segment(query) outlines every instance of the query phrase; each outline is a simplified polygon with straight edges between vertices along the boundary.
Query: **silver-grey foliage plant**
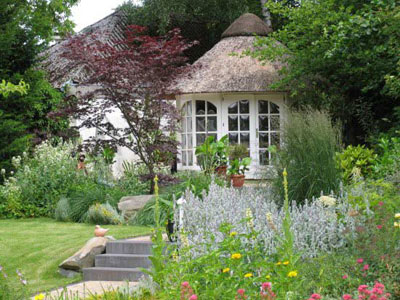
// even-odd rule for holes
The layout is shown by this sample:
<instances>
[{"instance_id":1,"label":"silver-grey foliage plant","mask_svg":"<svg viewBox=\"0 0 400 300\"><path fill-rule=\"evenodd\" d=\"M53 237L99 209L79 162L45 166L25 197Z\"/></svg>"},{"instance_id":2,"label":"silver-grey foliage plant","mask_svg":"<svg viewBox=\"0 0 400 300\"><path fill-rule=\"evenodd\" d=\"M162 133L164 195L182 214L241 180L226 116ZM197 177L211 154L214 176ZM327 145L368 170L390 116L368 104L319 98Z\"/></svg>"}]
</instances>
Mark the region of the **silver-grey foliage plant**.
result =
<instances>
[{"instance_id":1,"label":"silver-grey foliage plant","mask_svg":"<svg viewBox=\"0 0 400 300\"><path fill-rule=\"evenodd\" d=\"M237 233L246 233L250 230L248 222L243 222L249 215L250 209L255 230L259 232L258 239L264 245L266 253L271 254L275 252L279 242L277 236L282 236L282 223L285 213L274 203L272 193L267 189L245 187L241 189L221 187L212 183L208 194L203 196L203 200L195 196L190 191L186 192L185 199L181 205L183 212L182 224L180 224L180 231L184 232L190 246L193 246L193 254L198 255L206 251L206 244L215 244L223 239L222 235L219 231L220 225L225 222L231 223ZM354 238L355 228L360 220L351 215L352 208L342 197L337 198L335 205L329 206L316 199L312 201L306 201L300 207L293 203L290 209L292 224L291 229L294 235L294 248L301 253L303 257L314 257L320 252L331 251L345 245L349 238ZM178 219L179 211L175 215ZM212 236L216 242L212 243Z\"/></svg>"}]
</instances>

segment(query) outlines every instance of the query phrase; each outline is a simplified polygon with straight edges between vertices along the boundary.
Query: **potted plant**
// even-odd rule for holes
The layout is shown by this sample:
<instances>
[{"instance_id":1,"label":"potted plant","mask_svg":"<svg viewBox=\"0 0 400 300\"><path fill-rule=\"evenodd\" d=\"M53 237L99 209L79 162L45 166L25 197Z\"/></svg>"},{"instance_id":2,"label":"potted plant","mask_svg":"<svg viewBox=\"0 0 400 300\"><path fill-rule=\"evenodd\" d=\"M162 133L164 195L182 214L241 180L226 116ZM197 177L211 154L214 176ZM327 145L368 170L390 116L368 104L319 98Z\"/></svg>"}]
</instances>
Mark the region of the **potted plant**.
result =
<instances>
[{"instance_id":1,"label":"potted plant","mask_svg":"<svg viewBox=\"0 0 400 300\"><path fill-rule=\"evenodd\" d=\"M234 187L241 187L244 185L245 177L245 172L250 169L247 167L249 166L251 162L251 158L250 157L246 157L242 159L237 158L231 161L230 162L229 174L231 175L232 185Z\"/></svg>"},{"instance_id":2,"label":"potted plant","mask_svg":"<svg viewBox=\"0 0 400 300\"><path fill-rule=\"evenodd\" d=\"M225 135L219 140L213 143L212 146L215 150L214 151L215 155L214 156L214 164L216 165L215 172L220 176L226 176L228 165L228 150L229 146L228 141L228 135Z\"/></svg>"}]
</instances>

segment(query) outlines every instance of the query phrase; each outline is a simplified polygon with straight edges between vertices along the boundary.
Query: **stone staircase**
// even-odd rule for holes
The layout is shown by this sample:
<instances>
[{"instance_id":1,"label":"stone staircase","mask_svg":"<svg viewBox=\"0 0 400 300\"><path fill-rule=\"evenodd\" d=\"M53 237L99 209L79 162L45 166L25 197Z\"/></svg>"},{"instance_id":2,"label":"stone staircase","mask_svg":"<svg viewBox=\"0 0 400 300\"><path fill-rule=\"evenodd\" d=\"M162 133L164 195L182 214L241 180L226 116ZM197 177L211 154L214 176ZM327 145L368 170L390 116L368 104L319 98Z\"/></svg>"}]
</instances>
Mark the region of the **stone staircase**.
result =
<instances>
[{"instance_id":1,"label":"stone staircase","mask_svg":"<svg viewBox=\"0 0 400 300\"><path fill-rule=\"evenodd\" d=\"M139 268L149 268L151 264L149 258L151 251L152 243L149 241L122 240L114 241L106 243L106 253L104 254L96 255L95 260L95 266L91 268L83 268L83 279L86 281L138 281L140 277L145 274Z\"/></svg>"}]
</instances>

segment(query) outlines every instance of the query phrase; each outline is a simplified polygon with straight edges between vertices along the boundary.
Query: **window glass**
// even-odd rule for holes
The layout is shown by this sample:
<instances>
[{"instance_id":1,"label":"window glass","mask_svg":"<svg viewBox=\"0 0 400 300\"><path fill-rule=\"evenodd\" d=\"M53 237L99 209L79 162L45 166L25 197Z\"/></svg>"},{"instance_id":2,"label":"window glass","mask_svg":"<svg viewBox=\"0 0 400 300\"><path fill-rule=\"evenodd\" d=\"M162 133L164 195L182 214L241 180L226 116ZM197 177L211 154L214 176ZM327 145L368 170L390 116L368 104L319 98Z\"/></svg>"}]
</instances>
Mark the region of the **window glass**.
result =
<instances>
[{"instance_id":1,"label":"window glass","mask_svg":"<svg viewBox=\"0 0 400 300\"><path fill-rule=\"evenodd\" d=\"M197 100L196 101L196 115L205 115L206 109L205 107L206 103L205 101Z\"/></svg>"},{"instance_id":2,"label":"window glass","mask_svg":"<svg viewBox=\"0 0 400 300\"><path fill-rule=\"evenodd\" d=\"M259 163L262 165L266 165L270 164L271 160L271 153L267 150L269 146L274 145L279 148L280 144L280 123L279 106L269 101L263 100L258 100L258 125L259 133L258 131L259 153Z\"/></svg>"}]
</instances>

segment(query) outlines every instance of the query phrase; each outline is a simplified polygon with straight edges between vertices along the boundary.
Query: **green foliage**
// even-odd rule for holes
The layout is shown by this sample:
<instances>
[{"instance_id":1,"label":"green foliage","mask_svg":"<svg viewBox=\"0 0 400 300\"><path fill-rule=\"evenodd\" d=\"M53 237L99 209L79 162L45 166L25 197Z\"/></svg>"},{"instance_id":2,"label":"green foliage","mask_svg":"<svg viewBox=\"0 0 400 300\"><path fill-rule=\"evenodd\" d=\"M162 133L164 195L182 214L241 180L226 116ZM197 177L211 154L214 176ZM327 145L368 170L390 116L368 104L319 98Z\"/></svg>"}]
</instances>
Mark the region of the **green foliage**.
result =
<instances>
[{"instance_id":1,"label":"green foliage","mask_svg":"<svg viewBox=\"0 0 400 300\"><path fill-rule=\"evenodd\" d=\"M302 2L300 7L293 9L285 6L283 2L268 1L267 6L272 14L277 14L286 20L284 26L267 37L260 39L257 45L262 47L252 54L262 60L280 60L286 64L282 71L282 79L272 87L281 90L289 90L295 106L311 105L319 109L324 108L342 121L346 134L346 141L354 143L358 139L365 140L367 134L386 127L386 119L391 119L394 107L399 104L394 99L399 96L397 86L400 70L395 68L399 63L400 39L399 2L395 0L387 0L367 1L329 0L317 1L307 0Z\"/></svg>"},{"instance_id":2,"label":"green foliage","mask_svg":"<svg viewBox=\"0 0 400 300\"><path fill-rule=\"evenodd\" d=\"M215 172L216 167L223 166L227 164L228 148L229 147L228 142L228 135L224 135L220 140L214 140L214 136L208 136L202 145L196 147L195 153L197 156L198 162L202 170L203 171L208 174L211 174Z\"/></svg>"},{"instance_id":3,"label":"green foliage","mask_svg":"<svg viewBox=\"0 0 400 300\"><path fill-rule=\"evenodd\" d=\"M123 223L123 219L119 214L115 208L113 207L108 203L102 204L97 203L93 205L92 205L87 212L85 221L89 223L96 224L104 225L111 224L117 225Z\"/></svg>"},{"instance_id":4,"label":"green foliage","mask_svg":"<svg viewBox=\"0 0 400 300\"><path fill-rule=\"evenodd\" d=\"M230 162L230 166L228 172L231 175L244 175L246 171L250 170L249 169L248 166L249 166L251 162L251 158L250 157L246 157L240 160L238 159L232 160Z\"/></svg>"},{"instance_id":5,"label":"green foliage","mask_svg":"<svg viewBox=\"0 0 400 300\"><path fill-rule=\"evenodd\" d=\"M27 94L27 90L29 89L29 85L26 85L26 84L22 79L17 86L9 82L4 81L6 80L1 80L3 81L0 84L0 95L2 95L7 98L9 94L14 93L18 93L21 95Z\"/></svg>"},{"instance_id":6,"label":"green foliage","mask_svg":"<svg viewBox=\"0 0 400 300\"><path fill-rule=\"evenodd\" d=\"M362 176L362 177L366 178L371 176L373 169L377 156L373 150L367 148L363 145L353 146L350 145L340 153L337 153L336 158L338 166L342 173L342 178L344 183L348 184L352 181Z\"/></svg>"},{"instance_id":7,"label":"green foliage","mask_svg":"<svg viewBox=\"0 0 400 300\"><path fill-rule=\"evenodd\" d=\"M232 160L238 159L240 160L246 157L248 157L249 153L248 149L247 149L246 145L242 144L234 144L236 145L231 145L229 148L229 159Z\"/></svg>"},{"instance_id":8,"label":"green foliage","mask_svg":"<svg viewBox=\"0 0 400 300\"><path fill-rule=\"evenodd\" d=\"M222 33L233 21L244 13L249 12L262 16L261 4L259 0L230 0L232 1L218 0L193 1L187 0L146 0L139 6L130 1L126 1L122 7L127 12L128 18L128 23L150 27L152 35L159 32L164 33L172 29L177 27L182 30L182 34L186 39L191 41L196 40L200 42L199 45L190 49L188 55L192 62L196 60L217 43L220 39Z\"/></svg>"},{"instance_id":9,"label":"green foliage","mask_svg":"<svg viewBox=\"0 0 400 300\"><path fill-rule=\"evenodd\" d=\"M70 221L71 208L69 202L68 198L64 197L62 197L57 204L56 208L55 209L54 218L58 221L66 222Z\"/></svg>"},{"instance_id":10,"label":"green foliage","mask_svg":"<svg viewBox=\"0 0 400 300\"><path fill-rule=\"evenodd\" d=\"M9 276L4 269L0 264L0 300L23 300L29 298L26 290L23 285L26 285L25 279L22 277L22 273L19 278L21 282L16 283L11 280Z\"/></svg>"},{"instance_id":11,"label":"green foliage","mask_svg":"<svg viewBox=\"0 0 400 300\"><path fill-rule=\"evenodd\" d=\"M284 125L282 147L274 153L275 158L275 164L278 174L274 181L274 185L278 193L284 198L284 193L282 173L284 168L287 168L288 178L288 192L290 200L296 200L298 204L307 199L321 195L321 192L328 195L332 191L337 192L339 188L340 178L340 173L336 166L334 157L336 152L340 149L340 135L338 127L333 125L331 120L326 113L309 111L302 112L292 112L288 114L287 119Z\"/></svg>"},{"instance_id":12,"label":"green foliage","mask_svg":"<svg viewBox=\"0 0 400 300\"><path fill-rule=\"evenodd\" d=\"M375 151L378 153L377 162L374 166L374 171L375 177L380 178L386 178L392 182L400 188L400 141L399 132L398 130L394 136L384 136L379 139L375 147Z\"/></svg>"}]
</instances>

